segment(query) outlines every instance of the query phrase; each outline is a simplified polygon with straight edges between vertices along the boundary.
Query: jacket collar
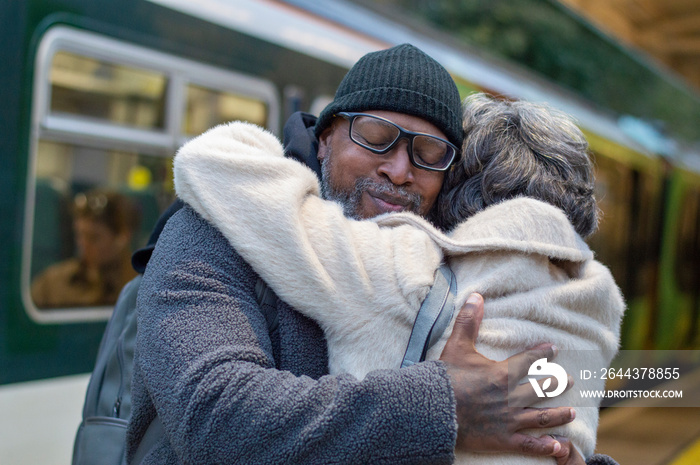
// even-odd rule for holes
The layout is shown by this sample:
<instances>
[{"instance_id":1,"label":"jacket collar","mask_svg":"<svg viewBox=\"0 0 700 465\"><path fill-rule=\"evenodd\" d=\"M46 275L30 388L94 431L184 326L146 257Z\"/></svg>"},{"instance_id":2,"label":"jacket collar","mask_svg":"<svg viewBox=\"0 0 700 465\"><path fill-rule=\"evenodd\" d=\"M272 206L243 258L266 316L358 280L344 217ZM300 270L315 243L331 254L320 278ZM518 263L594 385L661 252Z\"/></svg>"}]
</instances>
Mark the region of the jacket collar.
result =
<instances>
[{"instance_id":1,"label":"jacket collar","mask_svg":"<svg viewBox=\"0 0 700 465\"><path fill-rule=\"evenodd\" d=\"M317 158L318 146L318 141L314 134L314 128L317 118L309 113L297 112L291 115L284 127L283 132L283 143L286 156L297 160L306 165L314 171L320 179L321 171L320 163Z\"/></svg>"}]
</instances>

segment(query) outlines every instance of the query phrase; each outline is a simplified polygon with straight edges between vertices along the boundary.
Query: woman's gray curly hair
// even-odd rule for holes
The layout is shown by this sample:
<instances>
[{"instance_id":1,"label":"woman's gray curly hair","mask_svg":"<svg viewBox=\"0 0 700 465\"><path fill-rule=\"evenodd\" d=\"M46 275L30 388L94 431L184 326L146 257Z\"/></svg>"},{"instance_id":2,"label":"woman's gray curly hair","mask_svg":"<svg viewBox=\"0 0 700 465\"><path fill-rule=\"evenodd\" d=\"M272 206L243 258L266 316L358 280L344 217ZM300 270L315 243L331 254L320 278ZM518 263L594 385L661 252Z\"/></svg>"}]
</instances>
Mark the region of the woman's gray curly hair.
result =
<instances>
[{"instance_id":1,"label":"woman's gray curly hair","mask_svg":"<svg viewBox=\"0 0 700 465\"><path fill-rule=\"evenodd\" d=\"M597 230L599 212L594 195L594 174L585 137L569 116L554 109L524 101L511 101L496 99L481 93L470 95L464 102L464 122L465 138L460 159L447 175L434 212L437 225L445 230L449 230L472 215L493 204L519 196L531 197L551 204L563 210L579 234L585 238Z\"/></svg>"}]
</instances>

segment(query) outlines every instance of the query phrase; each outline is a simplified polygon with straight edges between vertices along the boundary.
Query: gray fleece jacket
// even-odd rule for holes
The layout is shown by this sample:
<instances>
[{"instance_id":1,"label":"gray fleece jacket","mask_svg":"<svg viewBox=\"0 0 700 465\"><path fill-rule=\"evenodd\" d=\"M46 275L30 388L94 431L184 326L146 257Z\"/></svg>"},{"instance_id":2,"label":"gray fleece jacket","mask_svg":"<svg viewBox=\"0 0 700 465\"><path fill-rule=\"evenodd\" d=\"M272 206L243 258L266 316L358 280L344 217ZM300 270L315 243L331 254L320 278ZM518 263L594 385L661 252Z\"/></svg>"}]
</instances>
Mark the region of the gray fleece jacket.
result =
<instances>
[{"instance_id":1,"label":"gray fleece jacket","mask_svg":"<svg viewBox=\"0 0 700 465\"><path fill-rule=\"evenodd\" d=\"M131 458L157 410L167 434L145 459L147 464L342 464L451 464L456 435L454 398L443 363L430 361L407 369L374 371L361 381L349 375L329 376L326 344L320 327L282 302L278 304L279 332L270 337L264 317L257 306L254 288L257 276L232 248L227 240L187 205L166 224L143 279L138 298L139 321L132 393L132 416L127 433L127 458Z\"/></svg>"}]
</instances>

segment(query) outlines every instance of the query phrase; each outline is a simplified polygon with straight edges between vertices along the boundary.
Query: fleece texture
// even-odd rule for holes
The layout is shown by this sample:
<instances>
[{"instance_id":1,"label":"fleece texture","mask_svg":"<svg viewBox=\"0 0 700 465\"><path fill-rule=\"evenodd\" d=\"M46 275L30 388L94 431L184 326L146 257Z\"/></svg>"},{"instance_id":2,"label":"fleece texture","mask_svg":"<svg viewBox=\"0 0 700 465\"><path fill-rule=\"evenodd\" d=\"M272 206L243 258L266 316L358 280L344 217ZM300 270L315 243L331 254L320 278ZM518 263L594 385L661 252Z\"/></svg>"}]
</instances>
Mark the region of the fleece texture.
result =
<instances>
[{"instance_id":1,"label":"fleece texture","mask_svg":"<svg viewBox=\"0 0 700 465\"><path fill-rule=\"evenodd\" d=\"M255 126L244 123L233 123L215 128L185 145L175 157L175 180L177 195L215 226L282 299L319 323L327 338L331 373L349 373L361 379L375 369L399 367L415 316L434 279L435 270L447 258L458 280L458 309L472 291L485 296L485 314L477 347L483 355L499 361L542 342L553 342L561 351L556 361L572 374L584 368L608 366L618 347L620 322L625 305L608 269L593 259L593 255L560 210L534 199L520 198L489 207L445 235L415 215L406 213L385 215L370 221L355 221L345 218L339 205L320 199L318 181L312 170L285 157L277 138ZM556 404L577 407L577 418L573 423L550 431L568 436L587 458L593 455L598 417L597 400L582 398L575 389L557 398ZM550 463L552 459L470 454L458 456L459 463L500 464ZM452 324L428 354L428 359L437 359L452 329ZM603 389L602 380L577 381L578 389Z\"/></svg>"}]
</instances>

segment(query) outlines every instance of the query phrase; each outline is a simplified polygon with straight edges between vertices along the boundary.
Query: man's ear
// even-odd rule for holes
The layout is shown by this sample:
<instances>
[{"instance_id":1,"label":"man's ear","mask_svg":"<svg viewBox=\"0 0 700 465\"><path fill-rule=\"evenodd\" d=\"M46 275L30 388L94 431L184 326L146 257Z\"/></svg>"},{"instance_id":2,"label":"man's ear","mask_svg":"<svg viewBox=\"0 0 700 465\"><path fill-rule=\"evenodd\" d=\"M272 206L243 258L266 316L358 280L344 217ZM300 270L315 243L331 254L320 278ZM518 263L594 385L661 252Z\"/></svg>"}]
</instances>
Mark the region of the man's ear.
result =
<instances>
[{"instance_id":1,"label":"man's ear","mask_svg":"<svg viewBox=\"0 0 700 465\"><path fill-rule=\"evenodd\" d=\"M320 162L324 160L327 156L330 151L330 147L332 142L332 130L333 124L332 124L322 132L318 139L319 144L318 146L317 157Z\"/></svg>"}]
</instances>

